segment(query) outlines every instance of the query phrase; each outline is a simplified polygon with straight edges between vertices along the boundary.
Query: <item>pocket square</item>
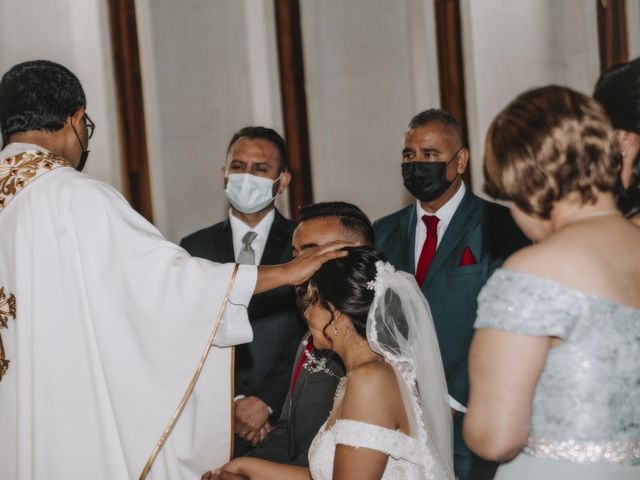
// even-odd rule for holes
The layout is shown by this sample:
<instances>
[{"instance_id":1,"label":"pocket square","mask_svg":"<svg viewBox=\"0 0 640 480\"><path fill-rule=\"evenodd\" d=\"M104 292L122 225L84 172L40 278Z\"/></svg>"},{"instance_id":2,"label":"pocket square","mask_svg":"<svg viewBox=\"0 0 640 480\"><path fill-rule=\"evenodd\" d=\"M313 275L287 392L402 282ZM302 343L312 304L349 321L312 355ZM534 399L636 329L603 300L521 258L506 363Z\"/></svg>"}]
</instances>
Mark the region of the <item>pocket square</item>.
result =
<instances>
[{"instance_id":1,"label":"pocket square","mask_svg":"<svg viewBox=\"0 0 640 480\"><path fill-rule=\"evenodd\" d=\"M477 262L471 251L469 247L466 247L463 253L462 257L460 261L459 266L465 266L477 264Z\"/></svg>"}]
</instances>

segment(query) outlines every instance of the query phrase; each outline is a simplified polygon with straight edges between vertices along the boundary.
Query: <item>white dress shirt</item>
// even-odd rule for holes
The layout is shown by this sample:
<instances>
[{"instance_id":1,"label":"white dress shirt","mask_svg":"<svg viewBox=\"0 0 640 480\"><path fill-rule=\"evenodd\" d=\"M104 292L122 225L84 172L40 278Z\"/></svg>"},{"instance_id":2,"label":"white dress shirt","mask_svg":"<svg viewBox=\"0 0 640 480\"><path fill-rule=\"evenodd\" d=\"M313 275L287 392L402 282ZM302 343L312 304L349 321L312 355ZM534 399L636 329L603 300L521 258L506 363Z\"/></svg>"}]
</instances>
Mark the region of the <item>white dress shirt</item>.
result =
<instances>
[{"instance_id":1,"label":"white dress shirt","mask_svg":"<svg viewBox=\"0 0 640 480\"><path fill-rule=\"evenodd\" d=\"M257 234L251 245L255 253L255 264L259 266L263 254L271 227L275 218L275 209L271 210L256 226L252 228L233 215L233 210L229 208L229 218L231 226L234 251L234 257L236 260L243 246L242 239L247 232L252 231ZM242 393L234 397L234 402L247 397ZM273 411L271 406L267 405L270 415Z\"/></svg>"},{"instance_id":2,"label":"white dress shirt","mask_svg":"<svg viewBox=\"0 0 640 480\"><path fill-rule=\"evenodd\" d=\"M234 251L234 258L237 259L243 246L242 239L247 232L252 231L257 234L251 245L255 253L255 264L259 266L263 254L271 227L275 218L275 209L273 209L253 228L244 223L243 221L233 215L232 209L229 209L229 217L231 226Z\"/></svg>"},{"instance_id":3,"label":"white dress shirt","mask_svg":"<svg viewBox=\"0 0 640 480\"><path fill-rule=\"evenodd\" d=\"M426 226L422 219L423 215L434 215L438 217L439 221L437 227L437 244L436 249L439 245L465 193L466 189L464 182L461 182L459 189L449 201L438 210L432 213L428 212L422 208L419 200L416 200L416 208L417 214L415 240L415 268L417 268L420 255L427 236L427 231Z\"/></svg>"}]
</instances>

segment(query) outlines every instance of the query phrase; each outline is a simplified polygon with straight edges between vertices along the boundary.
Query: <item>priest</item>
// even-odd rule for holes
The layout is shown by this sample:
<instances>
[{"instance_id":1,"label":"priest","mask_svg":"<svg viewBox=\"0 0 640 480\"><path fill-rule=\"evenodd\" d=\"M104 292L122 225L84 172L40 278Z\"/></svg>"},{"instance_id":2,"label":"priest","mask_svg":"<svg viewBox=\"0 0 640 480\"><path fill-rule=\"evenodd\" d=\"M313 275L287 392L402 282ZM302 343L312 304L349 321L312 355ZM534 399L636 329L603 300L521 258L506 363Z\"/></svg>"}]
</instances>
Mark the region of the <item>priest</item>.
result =
<instances>
[{"instance_id":1,"label":"priest","mask_svg":"<svg viewBox=\"0 0 640 480\"><path fill-rule=\"evenodd\" d=\"M14 66L0 80L0 124L4 145L0 161L0 479L62 478L121 479L137 477L185 391L207 341L232 278L233 264L223 265L192 257L179 247L165 240L151 224L135 212L115 189L80 172L88 156L88 143L95 127L87 113L85 95L78 79L66 67L47 61L31 61ZM198 383L180 419L155 462L149 479L195 479L211 465L227 461L231 436L232 367L229 345L250 341L252 334L245 309L252 295L277 287L302 283L326 260L345 254L336 250L344 245L336 244L307 253L286 265L268 267L240 266L213 346Z\"/></svg>"}]
</instances>

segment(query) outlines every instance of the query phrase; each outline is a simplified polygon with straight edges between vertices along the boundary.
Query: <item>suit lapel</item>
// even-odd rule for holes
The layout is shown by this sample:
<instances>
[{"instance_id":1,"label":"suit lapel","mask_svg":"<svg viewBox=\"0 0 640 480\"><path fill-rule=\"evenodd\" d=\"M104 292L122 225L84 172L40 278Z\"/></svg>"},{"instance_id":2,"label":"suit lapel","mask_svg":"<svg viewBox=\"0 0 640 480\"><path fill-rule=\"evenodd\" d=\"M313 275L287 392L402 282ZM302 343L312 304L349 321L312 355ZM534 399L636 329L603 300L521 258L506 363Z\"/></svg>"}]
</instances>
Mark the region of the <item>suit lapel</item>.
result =
<instances>
[{"instance_id":1,"label":"suit lapel","mask_svg":"<svg viewBox=\"0 0 640 480\"><path fill-rule=\"evenodd\" d=\"M298 392L302 389L294 387L292 391L294 375L306 347L302 342L299 343L295 357L288 387L285 405L286 415L289 420L293 411L292 407ZM298 377L296 380L296 386L298 386L298 382L302 382L302 376L306 374L306 370L302 367L299 372ZM305 334L306 340L310 337L309 333Z\"/></svg>"},{"instance_id":2,"label":"suit lapel","mask_svg":"<svg viewBox=\"0 0 640 480\"><path fill-rule=\"evenodd\" d=\"M275 209L275 217L269 233L260 264L263 265L271 265L281 263L282 261L283 254L288 253L284 251L289 245L290 234L286 227L286 221L282 215Z\"/></svg>"},{"instance_id":3,"label":"suit lapel","mask_svg":"<svg viewBox=\"0 0 640 480\"><path fill-rule=\"evenodd\" d=\"M214 234L211 245L212 251L211 260L219 262L235 262L235 255L233 245L233 241L230 220L227 218L222 225L219 231Z\"/></svg>"},{"instance_id":4,"label":"suit lapel","mask_svg":"<svg viewBox=\"0 0 640 480\"><path fill-rule=\"evenodd\" d=\"M400 219L401 237L402 259L403 265L398 266L399 269L407 272L413 274L415 273L415 237L417 216L415 202L412 207L408 209L404 216Z\"/></svg>"},{"instance_id":5,"label":"suit lapel","mask_svg":"<svg viewBox=\"0 0 640 480\"><path fill-rule=\"evenodd\" d=\"M481 213L476 204L475 197L469 190L467 190L450 223L446 230L429 268L424 284L425 285L434 277L443 266L454 250L464 238L467 233L475 227L480 220Z\"/></svg>"}]
</instances>

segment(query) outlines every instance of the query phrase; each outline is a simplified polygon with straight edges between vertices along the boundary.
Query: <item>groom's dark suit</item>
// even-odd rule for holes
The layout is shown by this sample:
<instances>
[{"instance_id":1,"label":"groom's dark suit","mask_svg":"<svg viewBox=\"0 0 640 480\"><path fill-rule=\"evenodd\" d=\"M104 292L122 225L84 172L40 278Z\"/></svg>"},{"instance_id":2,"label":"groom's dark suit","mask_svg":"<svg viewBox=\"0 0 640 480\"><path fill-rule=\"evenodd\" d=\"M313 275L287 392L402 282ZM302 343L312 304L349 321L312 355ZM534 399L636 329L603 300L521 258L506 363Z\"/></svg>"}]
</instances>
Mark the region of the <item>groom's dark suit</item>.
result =
<instances>
[{"instance_id":1,"label":"groom's dark suit","mask_svg":"<svg viewBox=\"0 0 640 480\"><path fill-rule=\"evenodd\" d=\"M251 343L236 346L235 365L235 395L256 396L272 408L274 412L270 417L272 424L280 417L280 410L286 395L289 378L297 346L306 328L298 313L295 301L295 293L293 287L283 287L253 296L248 308L248 314L254 337ZM194 233L184 238L180 243L191 255L222 263L235 261L231 225L228 218L222 222ZM292 258L291 237L296 224L286 219L276 210L274 220L270 230L260 264L269 265L286 263ZM243 445L236 441L237 454L242 454Z\"/></svg>"},{"instance_id":2,"label":"groom's dark suit","mask_svg":"<svg viewBox=\"0 0 640 480\"><path fill-rule=\"evenodd\" d=\"M514 251L528 242L515 224L506 208L481 199L467 189L436 251L421 289L429 303L438 337L449 393L456 400L466 405L469 390L467 363L468 352L474 331L473 326L476 314L478 293L496 268ZM416 267L415 263L417 210L415 203L374 223L376 246L382 250L396 268L414 274ZM469 452L463 442L461 433L462 415L457 415L454 424L454 436L457 471L459 462L469 462ZM468 247L473 257L468 256Z\"/></svg>"},{"instance_id":3,"label":"groom's dark suit","mask_svg":"<svg viewBox=\"0 0 640 480\"><path fill-rule=\"evenodd\" d=\"M308 466L308 449L313 439L322 425L328 418L333 403L333 399L339 379L345 372L341 362L332 351L324 351L321 355L326 355L328 359L326 366L334 375L327 374L323 371L311 373L301 368L291 394L294 375L292 374L287 397L283 406L281 415L274 428L258 446L246 455L280 463ZM294 373L304 349L301 342L294 363Z\"/></svg>"}]
</instances>

